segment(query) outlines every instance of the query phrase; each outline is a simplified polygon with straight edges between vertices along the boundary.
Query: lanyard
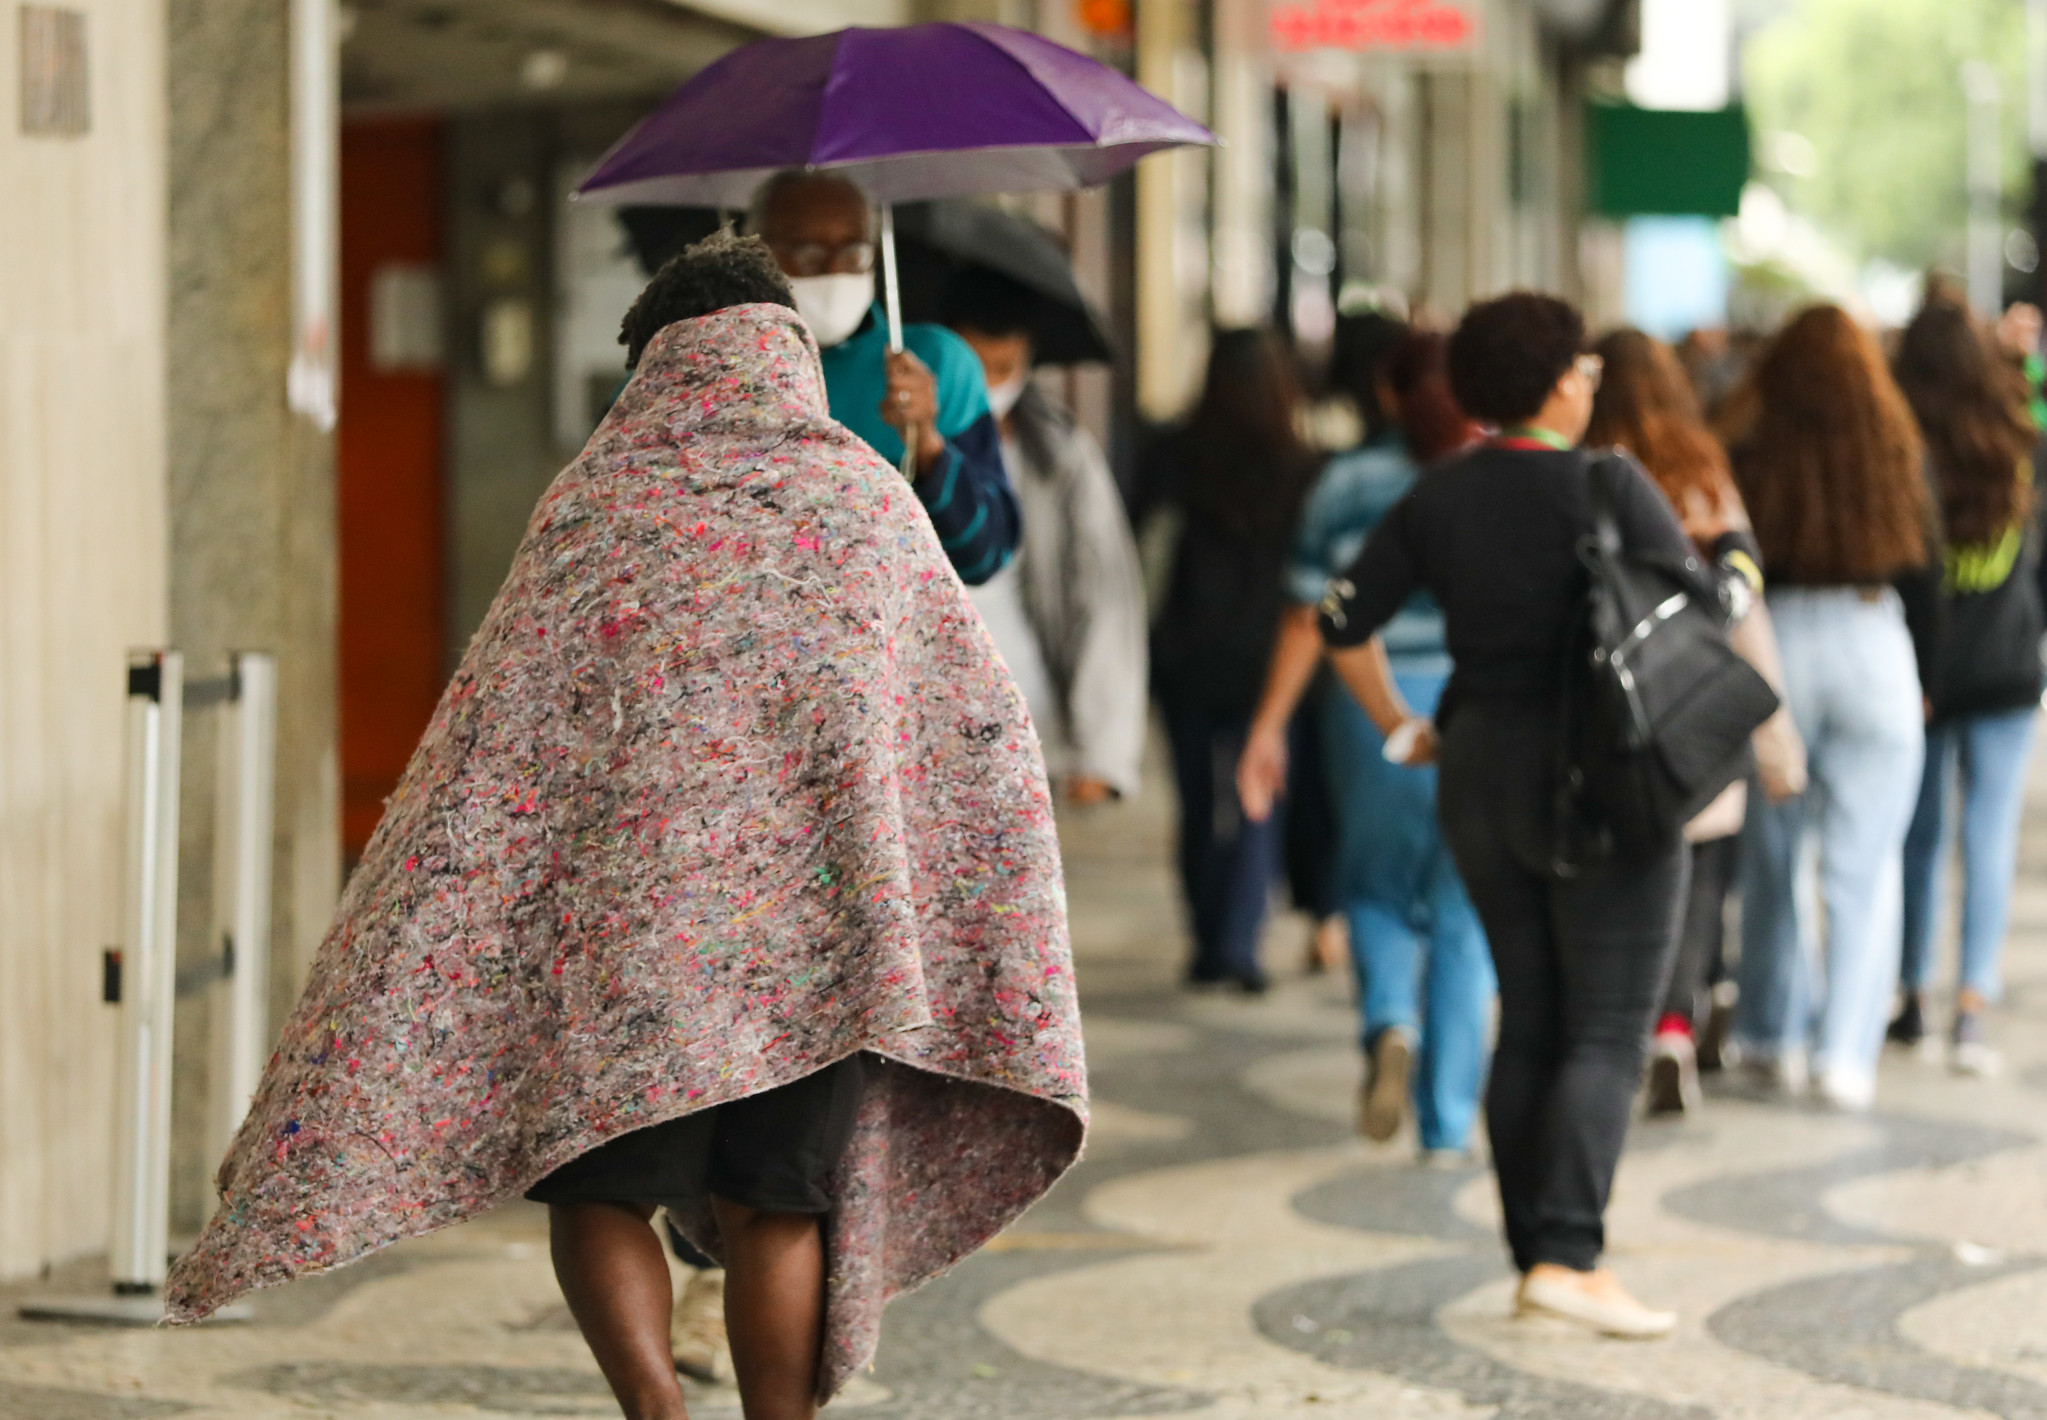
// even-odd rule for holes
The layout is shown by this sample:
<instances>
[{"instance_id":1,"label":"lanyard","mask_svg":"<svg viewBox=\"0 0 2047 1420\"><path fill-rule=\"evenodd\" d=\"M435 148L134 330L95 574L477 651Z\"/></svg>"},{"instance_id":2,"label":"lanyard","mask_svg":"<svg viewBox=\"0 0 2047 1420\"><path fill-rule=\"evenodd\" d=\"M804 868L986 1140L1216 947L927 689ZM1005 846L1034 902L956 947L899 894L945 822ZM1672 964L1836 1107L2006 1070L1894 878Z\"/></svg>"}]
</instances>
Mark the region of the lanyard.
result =
<instances>
[{"instance_id":1,"label":"lanyard","mask_svg":"<svg viewBox=\"0 0 2047 1420\"><path fill-rule=\"evenodd\" d=\"M1493 441L1496 447L1521 450L1569 451L1573 446L1567 439L1551 430L1535 426L1518 426L1502 431Z\"/></svg>"}]
</instances>

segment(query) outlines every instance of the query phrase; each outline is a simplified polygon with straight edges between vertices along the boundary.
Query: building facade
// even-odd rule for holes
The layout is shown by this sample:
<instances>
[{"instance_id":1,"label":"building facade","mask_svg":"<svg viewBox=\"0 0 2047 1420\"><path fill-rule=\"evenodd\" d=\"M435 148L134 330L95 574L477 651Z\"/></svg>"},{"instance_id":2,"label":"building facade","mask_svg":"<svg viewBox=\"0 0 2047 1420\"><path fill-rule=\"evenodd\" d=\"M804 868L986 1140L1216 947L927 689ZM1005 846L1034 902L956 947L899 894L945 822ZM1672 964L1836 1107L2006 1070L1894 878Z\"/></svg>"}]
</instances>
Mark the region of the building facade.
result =
<instances>
[{"instance_id":1,"label":"building facade","mask_svg":"<svg viewBox=\"0 0 2047 1420\"><path fill-rule=\"evenodd\" d=\"M103 951L121 945L124 662L131 646L177 646L194 676L218 675L232 650L274 651L280 670L270 1009L275 1021L292 1001L340 887L548 481L581 442L624 374L612 336L641 279L615 218L564 201L587 166L664 92L721 53L761 35L964 17L1028 26L1124 67L1218 131L1224 147L1160 157L1103 191L1015 200L1061 235L1120 339L1117 365L1059 375L1065 395L1119 454L1190 399L1214 324L1280 323L1313 355L1345 301L1392 298L1448 318L1472 297L1520 284L1582 292L1577 110L1588 65L1627 44L1629 6L1600 0L1346 0L1304 29L1282 0L455 0L429 6L325 0L0 0L0 1276L17 1276L107 1245L117 1011L103 1000ZM195 1229L208 1207L220 1125L209 1112L221 949L211 924L213 729L195 712L184 735L173 1230ZM1358 16L1445 13L1468 29L1366 42Z\"/></svg>"}]
</instances>

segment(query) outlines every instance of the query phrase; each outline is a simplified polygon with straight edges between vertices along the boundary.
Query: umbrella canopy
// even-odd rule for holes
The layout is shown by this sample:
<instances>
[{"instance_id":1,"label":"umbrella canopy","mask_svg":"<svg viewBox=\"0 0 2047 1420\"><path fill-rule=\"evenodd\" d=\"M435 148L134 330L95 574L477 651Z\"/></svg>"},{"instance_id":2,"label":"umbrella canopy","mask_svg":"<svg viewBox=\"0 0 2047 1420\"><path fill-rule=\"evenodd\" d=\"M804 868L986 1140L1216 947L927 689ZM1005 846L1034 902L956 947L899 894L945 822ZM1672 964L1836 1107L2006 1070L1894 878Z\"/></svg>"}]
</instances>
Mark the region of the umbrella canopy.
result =
<instances>
[{"instance_id":1,"label":"umbrella canopy","mask_svg":"<svg viewBox=\"0 0 2047 1420\"><path fill-rule=\"evenodd\" d=\"M1082 54L1027 32L981 22L938 22L888 29L850 28L826 35L759 41L726 55L695 76L615 145L578 191L583 200L734 208L747 206L762 180L787 167L825 169L849 178L881 204L994 192L1071 189L1101 183L1161 148L1216 142L1212 134L1124 76Z\"/></svg>"},{"instance_id":2,"label":"umbrella canopy","mask_svg":"<svg viewBox=\"0 0 2047 1420\"><path fill-rule=\"evenodd\" d=\"M980 267L1000 273L1032 296L1030 328L1037 364L1063 364L1111 360L1114 354L1098 313L1080 290L1067 255L1054 236L1034 222L980 202L946 201L907 207L897 215L897 232L904 258L903 308L907 319L939 319L938 303L948 279L964 268ZM912 279L919 267L928 268L924 280Z\"/></svg>"}]
</instances>

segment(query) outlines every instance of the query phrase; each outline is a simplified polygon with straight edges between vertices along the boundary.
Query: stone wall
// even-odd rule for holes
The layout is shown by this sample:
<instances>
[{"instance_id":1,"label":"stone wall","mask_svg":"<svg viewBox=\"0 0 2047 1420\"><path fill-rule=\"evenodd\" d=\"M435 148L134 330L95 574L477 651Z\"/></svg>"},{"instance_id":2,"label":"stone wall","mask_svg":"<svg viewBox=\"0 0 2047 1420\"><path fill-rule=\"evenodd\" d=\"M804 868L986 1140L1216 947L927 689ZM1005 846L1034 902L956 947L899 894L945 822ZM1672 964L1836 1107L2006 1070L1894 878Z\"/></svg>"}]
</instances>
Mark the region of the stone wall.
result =
<instances>
[{"instance_id":1,"label":"stone wall","mask_svg":"<svg viewBox=\"0 0 2047 1420\"><path fill-rule=\"evenodd\" d=\"M167 628L164 378L164 35L160 0L64 0L85 19L90 125L76 135L23 132L16 6L0 8L0 585L0 1276L24 1275L55 1260L101 1249L108 1231L116 1009L101 1002L101 949L120 941L122 912L124 659L127 647L161 644Z\"/></svg>"},{"instance_id":2,"label":"stone wall","mask_svg":"<svg viewBox=\"0 0 2047 1420\"><path fill-rule=\"evenodd\" d=\"M192 677L219 675L233 650L268 650L279 656L279 698L270 1024L274 1030L293 1001L337 895L340 858L335 740L336 572L332 441L286 408L284 397L291 333L291 252L288 7L273 0L168 0L168 341L169 624ZM213 1009L223 992L196 990L179 1001L173 1205L173 1232L196 1228L212 1204L210 1177L224 1142L212 1109ZM187 716L180 928L180 966L195 980L221 952L212 932L215 724L209 712Z\"/></svg>"}]
</instances>

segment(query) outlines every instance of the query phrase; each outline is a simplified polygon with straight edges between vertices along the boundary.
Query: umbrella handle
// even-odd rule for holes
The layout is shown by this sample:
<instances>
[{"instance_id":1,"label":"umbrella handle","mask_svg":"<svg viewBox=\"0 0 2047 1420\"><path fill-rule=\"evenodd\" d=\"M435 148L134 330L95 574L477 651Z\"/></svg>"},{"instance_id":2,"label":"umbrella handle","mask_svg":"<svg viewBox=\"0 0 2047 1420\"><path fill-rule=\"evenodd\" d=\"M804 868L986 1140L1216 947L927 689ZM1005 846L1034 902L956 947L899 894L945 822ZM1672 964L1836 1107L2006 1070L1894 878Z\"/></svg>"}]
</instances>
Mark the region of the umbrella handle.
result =
<instances>
[{"instance_id":1,"label":"umbrella handle","mask_svg":"<svg viewBox=\"0 0 2047 1420\"><path fill-rule=\"evenodd\" d=\"M900 290L892 203L880 205L880 252L883 270L884 310L887 323L889 348L892 353L905 350L900 305ZM904 450L898 470L906 480L914 481L919 430L913 424L904 431Z\"/></svg>"}]
</instances>

